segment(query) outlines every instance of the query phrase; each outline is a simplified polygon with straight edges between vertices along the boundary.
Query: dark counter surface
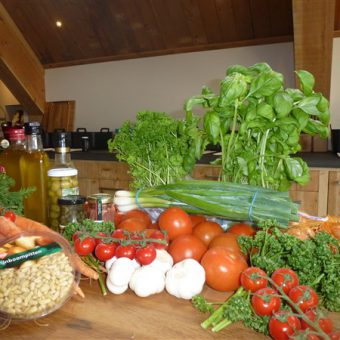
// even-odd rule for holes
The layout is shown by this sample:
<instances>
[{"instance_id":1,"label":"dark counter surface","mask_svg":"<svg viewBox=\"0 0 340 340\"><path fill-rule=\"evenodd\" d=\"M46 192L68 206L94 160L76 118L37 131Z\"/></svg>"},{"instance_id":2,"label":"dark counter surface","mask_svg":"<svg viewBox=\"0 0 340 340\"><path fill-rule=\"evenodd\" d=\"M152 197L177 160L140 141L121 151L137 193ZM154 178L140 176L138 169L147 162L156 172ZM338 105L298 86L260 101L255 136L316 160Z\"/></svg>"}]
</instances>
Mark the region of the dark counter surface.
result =
<instances>
[{"instance_id":1,"label":"dark counter surface","mask_svg":"<svg viewBox=\"0 0 340 340\"><path fill-rule=\"evenodd\" d=\"M307 163L309 167L339 168L340 168L340 158L335 154L331 152L316 152L314 153L302 153L295 155L303 158ZM117 161L117 159L113 153L110 153L106 150L91 150L86 152L78 151L72 151L71 156L73 160L83 160L106 161ZM196 163L201 164L208 164L217 157L212 153L206 154ZM50 151L48 153L50 158L54 158L54 153Z\"/></svg>"}]
</instances>

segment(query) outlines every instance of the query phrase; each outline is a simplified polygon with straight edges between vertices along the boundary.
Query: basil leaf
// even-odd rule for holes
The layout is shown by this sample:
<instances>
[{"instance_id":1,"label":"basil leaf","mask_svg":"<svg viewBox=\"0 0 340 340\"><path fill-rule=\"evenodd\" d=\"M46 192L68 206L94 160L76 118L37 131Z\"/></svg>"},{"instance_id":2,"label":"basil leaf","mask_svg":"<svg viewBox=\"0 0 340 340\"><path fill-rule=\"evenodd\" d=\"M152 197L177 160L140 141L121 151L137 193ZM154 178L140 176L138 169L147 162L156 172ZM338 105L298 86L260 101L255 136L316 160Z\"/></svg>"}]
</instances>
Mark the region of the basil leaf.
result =
<instances>
[{"instance_id":1,"label":"basil leaf","mask_svg":"<svg viewBox=\"0 0 340 340\"><path fill-rule=\"evenodd\" d=\"M302 110L300 109L293 109L292 114L294 116L298 123L301 131L302 130L306 127L306 126L309 120L309 118L310 116Z\"/></svg>"},{"instance_id":2,"label":"basil leaf","mask_svg":"<svg viewBox=\"0 0 340 340\"><path fill-rule=\"evenodd\" d=\"M291 112L293 105L293 100L287 93L283 92L279 92L274 96L273 101L274 110L276 111L277 115L279 118L287 116Z\"/></svg>"},{"instance_id":3,"label":"basil leaf","mask_svg":"<svg viewBox=\"0 0 340 340\"><path fill-rule=\"evenodd\" d=\"M281 74L274 72L264 72L266 73L262 73L252 81L248 95L249 96L253 96L258 98L262 96L269 96L273 94L281 88L283 84L283 78Z\"/></svg>"},{"instance_id":4,"label":"basil leaf","mask_svg":"<svg viewBox=\"0 0 340 340\"><path fill-rule=\"evenodd\" d=\"M311 115L316 115L317 117L320 113L320 112L317 107L318 104L320 100L320 98L318 95L314 95L316 96L307 97L303 99L298 103L297 107L304 111L305 112Z\"/></svg>"},{"instance_id":5,"label":"basil leaf","mask_svg":"<svg viewBox=\"0 0 340 340\"><path fill-rule=\"evenodd\" d=\"M204 128L208 135L208 138L214 143L212 144L216 144L218 140L220 131L220 119L217 113L212 111L208 111L204 116L204 120L203 125L204 123Z\"/></svg>"},{"instance_id":6,"label":"basil leaf","mask_svg":"<svg viewBox=\"0 0 340 340\"><path fill-rule=\"evenodd\" d=\"M257 115L258 115L271 121L273 120L274 116L274 112L272 106L264 102L261 102L257 107Z\"/></svg>"},{"instance_id":7,"label":"basil leaf","mask_svg":"<svg viewBox=\"0 0 340 340\"><path fill-rule=\"evenodd\" d=\"M301 89L306 96L310 96L313 92L313 90L315 83L315 79L313 75L309 72L304 70L298 70L300 71L296 71L296 73L300 81L300 85Z\"/></svg>"},{"instance_id":8,"label":"basil leaf","mask_svg":"<svg viewBox=\"0 0 340 340\"><path fill-rule=\"evenodd\" d=\"M247 90L247 83L243 75L238 73L235 73L231 75L226 77L221 83L220 92L220 96L218 104L219 106L223 106L230 105L234 101L239 98L243 97L246 94Z\"/></svg>"}]
</instances>

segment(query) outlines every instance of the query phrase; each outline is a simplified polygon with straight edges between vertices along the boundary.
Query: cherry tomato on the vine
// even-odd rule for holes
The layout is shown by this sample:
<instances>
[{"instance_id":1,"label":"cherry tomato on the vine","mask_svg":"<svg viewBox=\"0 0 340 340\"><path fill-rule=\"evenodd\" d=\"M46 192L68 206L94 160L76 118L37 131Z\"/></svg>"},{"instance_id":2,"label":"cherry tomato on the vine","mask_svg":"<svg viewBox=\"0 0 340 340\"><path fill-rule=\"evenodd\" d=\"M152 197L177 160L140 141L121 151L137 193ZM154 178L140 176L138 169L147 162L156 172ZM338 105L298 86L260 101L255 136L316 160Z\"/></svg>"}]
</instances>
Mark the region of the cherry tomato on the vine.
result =
<instances>
[{"instance_id":1,"label":"cherry tomato on the vine","mask_svg":"<svg viewBox=\"0 0 340 340\"><path fill-rule=\"evenodd\" d=\"M249 267L242 272L240 279L241 284L243 288L252 292L255 292L263 288L267 287L268 283L267 276L265 272L261 269L256 267Z\"/></svg>"},{"instance_id":2,"label":"cherry tomato on the vine","mask_svg":"<svg viewBox=\"0 0 340 340\"><path fill-rule=\"evenodd\" d=\"M95 242L94 238L90 237L87 237L82 240L80 238L76 238L74 242L74 248L77 254L83 256L85 256L91 254L94 250L96 245Z\"/></svg>"},{"instance_id":3,"label":"cherry tomato on the vine","mask_svg":"<svg viewBox=\"0 0 340 340\"><path fill-rule=\"evenodd\" d=\"M108 260L112 258L115 254L116 246L116 244L112 243L108 244L102 243L98 243L95 249L95 256L96 256L98 260L103 261L103 262Z\"/></svg>"},{"instance_id":4,"label":"cherry tomato on the vine","mask_svg":"<svg viewBox=\"0 0 340 340\"><path fill-rule=\"evenodd\" d=\"M98 232L96 236L100 236L99 237L95 237L95 241L96 245L97 245L101 243L103 243L102 238L108 236L103 232Z\"/></svg>"},{"instance_id":5,"label":"cherry tomato on the vine","mask_svg":"<svg viewBox=\"0 0 340 340\"><path fill-rule=\"evenodd\" d=\"M308 309L315 308L318 304L318 296L314 290L310 287L305 285L300 285L295 287L290 290L288 295L291 300L296 304L298 305L300 309L304 312L308 310Z\"/></svg>"},{"instance_id":6,"label":"cherry tomato on the vine","mask_svg":"<svg viewBox=\"0 0 340 340\"><path fill-rule=\"evenodd\" d=\"M140 263L142 265L147 265L151 263L155 260L157 254L154 246L150 244L142 248L138 248L136 251L136 256L135 254L136 261Z\"/></svg>"},{"instance_id":7,"label":"cherry tomato on the vine","mask_svg":"<svg viewBox=\"0 0 340 340\"><path fill-rule=\"evenodd\" d=\"M135 258L136 250L136 248L132 245L120 245L116 248L116 252L115 254L117 258L124 257L126 257L132 260Z\"/></svg>"},{"instance_id":8,"label":"cherry tomato on the vine","mask_svg":"<svg viewBox=\"0 0 340 340\"><path fill-rule=\"evenodd\" d=\"M263 316L266 315L271 315L275 312L278 311L281 305L281 300L277 293L274 289L270 288L263 288L255 292L251 299L252 306L256 314Z\"/></svg>"},{"instance_id":9,"label":"cherry tomato on the vine","mask_svg":"<svg viewBox=\"0 0 340 340\"><path fill-rule=\"evenodd\" d=\"M288 295L289 291L293 288L299 285L299 279L296 273L292 270L288 268L280 268L276 270L275 270L271 276L271 278L277 286L281 287L284 292Z\"/></svg>"},{"instance_id":10,"label":"cherry tomato on the vine","mask_svg":"<svg viewBox=\"0 0 340 340\"><path fill-rule=\"evenodd\" d=\"M299 319L290 312L286 310L282 310L273 314L269 322L269 332L271 336L274 340L288 340L296 331L301 329L301 324Z\"/></svg>"},{"instance_id":11,"label":"cherry tomato on the vine","mask_svg":"<svg viewBox=\"0 0 340 340\"><path fill-rule=\"evenodd\" d=\"M9 210L5 212L4 217L10 220L10 221L15 222L16 216L14 212Z\"/></svg>"},{"instance_id":12,"label":"cherry tomato on the vine","mask_svg":"<svg viewBox=\"0 0 340 340\"><path fill-rule=\"evenodd\" d=\"M165 241L165 243L151 242L156 249L166 249L168 246L169 242L169 238L167 234L159 230L155 230L150 236L150 238L156 240Z\"/></svg>"},{"instance_id":13,"label":"cherry tomato on the vine","mask_svg":"<svg viewBox=\"0 0 340 340\"><path fill-rule=\"evenodd\" d=\"M125 240L126 238L126 236L123 229L117 229L113 231L111 235L112 238L120 240ZM114 242L118 245L121 243L118 241L116 242Z\"/></svg>"},{"instance_id":14,"label":"cherry tomato on the vine","mask_svg":"<svg viewBox=\"0 0 340 340\"><path fill-rule=\"evenodd\" d=\"M324 332L328 334L332 332L333 330L333 324L332 320L325 315L321 310L310 309L305 312L305 314L308 318L310 320L315 323L317 320L320 327ZM301 322L302 329L309 329L314 330L307 322L302 319Z\"/></svg>"},{"instance_id":15,"label":"cherry tomato on the vine","mask_svg":"<svg viewBox=\"0 0 340 340\"><path fill-rule=\"evenodd\" d=\"M205 222L206 220L206 219L203 215L199 215L195 214L194 215L190 214L189 216L192 222L192 226L194 227L198 224L202 222Z\"/></svg>"}]
</instances>

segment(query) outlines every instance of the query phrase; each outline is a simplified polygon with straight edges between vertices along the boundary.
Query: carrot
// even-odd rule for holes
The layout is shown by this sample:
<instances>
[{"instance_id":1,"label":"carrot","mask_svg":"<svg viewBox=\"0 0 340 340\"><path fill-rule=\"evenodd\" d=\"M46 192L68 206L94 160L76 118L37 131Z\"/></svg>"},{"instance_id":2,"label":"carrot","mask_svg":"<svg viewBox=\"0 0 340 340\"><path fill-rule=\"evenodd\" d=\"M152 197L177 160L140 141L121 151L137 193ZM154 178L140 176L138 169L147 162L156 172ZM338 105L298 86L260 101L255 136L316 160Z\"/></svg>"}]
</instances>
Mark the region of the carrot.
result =
<instances>
[{"instance_id":1,"label":"carrot","mask_svg":"<svg viewBox=\"0 0 340 340\"><path fill-rule=\"evenodd\" d=\"M6 218L2 216L0 216L0 232L5 238L14 236L19 234L23 231L15 225L13 222Z\"/></svg>"},{"instance_id":2,"label":"carrot","mask_svg":"<svg viewBox=\"0 0 340 340\"><path fill-rule=\"evenodd\" d=\"M80 273L89 278L96 280L98 280L99 276L97 272L91 268L81 260L81 258L76 254L72 254L72 258L76 267Z\"/></svg>"},{"instance_id":3,"label":"carrot","mask_svg":"<svg viewBox=\"0 0 340 340\"><path fill-rule=\"evenodd\" d=\"M78 295L83 298L85 298L85 295L82 289L75 283L73 285L73 289L74 295Z\"/></svg>"},{"instance_id":4,"label":"carrot","mask_svg":"<svg viewBox=\"0 0 340 340\"><path fill-rule=\"evenodd\" d=\"M38 232L51 232L55 233L53 230L46 226L41 223L35 221L24 217L19 215L16 215L15 223L18 227L24 231L29 232L33 232L31 233Z\"/></svg>"}]
</instances>

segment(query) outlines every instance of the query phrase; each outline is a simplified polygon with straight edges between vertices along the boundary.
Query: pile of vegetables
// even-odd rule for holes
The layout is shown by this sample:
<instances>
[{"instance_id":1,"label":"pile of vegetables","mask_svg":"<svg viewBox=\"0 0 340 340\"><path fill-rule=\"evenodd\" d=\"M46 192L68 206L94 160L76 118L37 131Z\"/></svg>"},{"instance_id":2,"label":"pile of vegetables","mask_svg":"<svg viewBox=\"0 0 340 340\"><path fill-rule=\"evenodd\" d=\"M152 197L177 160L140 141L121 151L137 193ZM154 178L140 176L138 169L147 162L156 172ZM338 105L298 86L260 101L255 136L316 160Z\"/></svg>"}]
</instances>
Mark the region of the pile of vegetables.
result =
<instances>
[{"instance_id":1,"label":"pile of vegetables","mask_svg":"<svg viewBox=\"0 0 340 340\"><path fill-rule=\"evenodd\" d=\"M298 221L298 205L289 198L288 192L280 192L260 187L228 182L223 182L203 180L184 180L174 183L136 191L138 192L117 191L114 198L114 202L120 211L127 211L139 207L163 207L176 206L180 207L189 213L216 216L231 220L242 221L246 220L257 223L266 220L271 220L275 219L281 227L287 227L290 221Z\"/></svg>"},{"instance_id":2,"label":"pile of vegetables","mask_svg":"<svg viewBox=\"0 0 340 340\"><path fill-rule=\"evenodd\" d=\"M220 145L222 155L213 163L221 165L221 180L256 185L283 191L288 190L292 182L305 185L309 180L309 173L307 164L299 157L291 157L301 149L299 142L300 134L304 133L313 136L318 135L322 138L327 138L329 133L329 123L330 117L328 100L319 93L313 91L315 80L312 74L302 70L296 72L300 82L300 89L284 88L284 79L282 74L274 71L265 62L248 67L237 65L227 68L226 77L221 81L219 94L214 94L208 87L203 87L201 95L195 96L186 101L185 109L190 115L196 106L202 107L206 110L203 118L204 130L209 143Z\"/></svg>"},{"instance_id":3,"label":"pile of vegetables","mask_svg":"<svg viewBox=\"0 0 340 340\"><path fill-rule=\"evenodd\" d=\"M249 255L249 261L251 265L261 268L270 276L277 268L284 267L288 267L294 270L298 274L301 283L312 287L319 295L323 306L329 310L340 312L340 246L339 241L329 234L324 232L317 233L314 238L303 240L283 232L276 228L265 228L264 230L258 231L254 237L240 237L239 242L242 250Z\"/></svg>"},{"instance_id":4,"label":"pile of vegetables","mask_svg":"<svg viewBox=\"0 0 340 340\"><path fill-rule=\"evenodd\" d=\"M205 146L202 137L203 132L198 127L198 118L188 113L185 119L177 120L165 113L144 111L137 114L135 123L128 121L124 123L115 137L108 142L108 147L110 152L115 152L118 160L126 162L129 166L129 170L133 178L133 187L136 188L154 186L162 184L170 183L183 178L191 172L197 160L201 158Z\"/></svg>"},{"instance_id":5,"label":"pile of vegetables","mask_svg":"<svg viewBox=\"0 0 340 340\"><path fill-rule=\"evenodd\" d=\"M249 267L242 272L240 277L241 287L225 302L215 309L213 303L209 303L204 297L197 295L192 300L193 305L202 312L208 312L212 314L200 325L206 329L210 328L214 332L218 332L236 321L241 321L248 327L270 336L274 339L336 339L339 335L338 331L333 333L334 328L332 321L319 306L319 298L315 291L309 286L300 284L298 275L290 268L277 268L270 277L264 271L257 267Z\"/></svg>"}]
</instances>

